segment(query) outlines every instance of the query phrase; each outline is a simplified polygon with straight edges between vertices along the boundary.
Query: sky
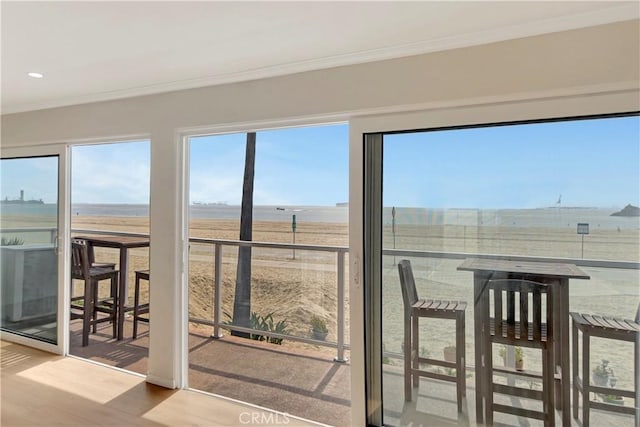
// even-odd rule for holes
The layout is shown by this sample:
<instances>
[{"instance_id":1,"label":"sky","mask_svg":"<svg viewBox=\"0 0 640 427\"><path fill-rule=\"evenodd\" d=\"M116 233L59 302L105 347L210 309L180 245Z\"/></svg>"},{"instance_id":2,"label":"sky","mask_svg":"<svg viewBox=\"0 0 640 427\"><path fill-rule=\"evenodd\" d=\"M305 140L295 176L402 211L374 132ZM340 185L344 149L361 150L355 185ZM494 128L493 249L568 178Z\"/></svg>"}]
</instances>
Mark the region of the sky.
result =
<instances>
[{"instance_id":1,"label":"sky","mask_svg":"<svg viewBox=\"0 0 640 427\"><path fill-rule=\"evenodd\" d=\"M309 205L332 206L339 202L348 202L348 125L333 125L295 128L257 132L254 195L254 205ZM234 205L241 204L246 138L246 133L192 138L190 145L190 190L191 202L209 203L222 202Z\"/></svg>"},{"instance_id":2,"label":"sky","mask_svg":"<svg viewBox=\"0 0 640 427\"><path fill-rule=\"evenodd\" d=\"M561 196L561 206L623 207L627 204L640 205L640 117L629 117L384 135L383 202L385 206L408 206L442 208L533 208L554 206ZM348 125L339 124L257 132L254 201L255 205L308 205L329 206L348 201ZM147 204L149 199L150 147L148 140L122 143L72 146L72 203L104 203ZM196 137L190 139L190 201L202 203L221 202L236 206L241 202L246 134L233 134ZM25 199L42 199L49 203L55 201L57 164L55 157L1 161L2 198L17 199L21 189L25 189Z\"/></svg>"},{"instance_id":3,"label":"sky","mask_svg":"<svg viewBox=\"0 0 640 427\"><path fill-rule=\"evenodd\" d=\"M44 203L52 203L56 201L58 192L57 184L58 174L58 157L45 156L47 157L38 157L14 159L2 159L0 166L0 198L12 200L20 198L20 191L24 190L24 200L38 200L42 199Z\"/></svg>"},{"instance_id":4,"label":"sky","mask_svg":"<svg viewBox=\"0 0 640 427\"><path fill-rule=\"evenodd\" d=\"M76 146L71 147L71 193L72 203L139 204L148 204L149 200L150 172L150 141L131 141L131 142Z\"/></svg>"},{"instance_id":5,"label":"sky","mask_svg":"<svg viewBox=\"0 0 640 427\"><path fill-rule=\"evenodd\" d=\"M640 117L631 117L544 123L386 135L383 141L383 206L412 206L446 208L537 208L555 206L561 196L561 207L623 207L629 204L640 205Z\"/></svg>"}]
</instances>

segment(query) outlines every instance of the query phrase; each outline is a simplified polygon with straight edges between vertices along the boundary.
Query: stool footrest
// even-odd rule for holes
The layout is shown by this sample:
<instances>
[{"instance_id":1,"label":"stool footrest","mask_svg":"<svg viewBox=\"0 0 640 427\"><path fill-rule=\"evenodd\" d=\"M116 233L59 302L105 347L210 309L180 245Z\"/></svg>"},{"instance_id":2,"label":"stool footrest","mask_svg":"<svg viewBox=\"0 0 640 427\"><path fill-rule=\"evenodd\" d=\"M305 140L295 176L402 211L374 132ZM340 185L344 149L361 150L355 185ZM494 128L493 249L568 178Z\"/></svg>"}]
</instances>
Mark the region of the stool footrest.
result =
<instances>
[{"instance_id":1,"label":"stool footrest","mask_svg":"<svg viewBox=\"0 0 640 427\"><path fill-rule=\"evenodd\" d=\"M519 387L505 385L499 384L494 384L494 392L498 393L511 395L519 397L531 399L542 400L543 396L542 391L536 390L527 389Z\"/></svg>"},{"instance_id":2,"label":"stool footrest","mask_svg":"<svg viewBox=\"0 0 640 427\"><path fill-rule=\"evenodd\" d=\"M503 405L494 403L493 408L494 411L508 414L523 417L531 418L541 420L545 420L545 414L542 412L536 411L510 406Z\"/></svg>"}]
</instances>

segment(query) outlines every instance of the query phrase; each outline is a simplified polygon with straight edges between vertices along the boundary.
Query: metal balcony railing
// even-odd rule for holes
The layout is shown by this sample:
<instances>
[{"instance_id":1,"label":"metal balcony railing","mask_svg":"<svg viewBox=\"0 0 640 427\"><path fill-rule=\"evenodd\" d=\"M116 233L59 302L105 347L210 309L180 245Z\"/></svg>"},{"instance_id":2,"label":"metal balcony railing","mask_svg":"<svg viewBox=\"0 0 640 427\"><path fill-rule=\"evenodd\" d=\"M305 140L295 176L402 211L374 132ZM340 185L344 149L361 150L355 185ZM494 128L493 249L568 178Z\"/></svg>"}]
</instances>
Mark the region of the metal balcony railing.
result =
<instances>
[{"instance_id":1,"label":"metal balcony railing","mask_svg":"<svg viewBox=\"0 0 640 427\"><path fill-rule=\"evenodd\" d=\"M350 347L345 341L345 258L348 248L342 247L296 244L284 244L264 242L250 242L234 240L208 239L202 238L189 238L190 243L210 245L214 248L214 299L213 303L214 311L214 320L190 317L188 321L214 327L213 337L218 338L222 336L221 329L251 333L276 338L285 338L291 340L333 348L337 349L337 354L334 360L341 362L347 361L343 352ZM337 281L336 285L337 299L337 310L336 317L337 325L336 342L316 340L306 337L280 334L269 331L260 330L222 323L221 317L222 311L222 250L224 246L238 247L247 246L254 248L268 248L280 250L287 250L327 252L336 254L336 261ZM11 235L29 233L41 233L46 232L50 234L50 241L54 242L57 235L57 227L32 227L30 228L6 228L0 230L0 235ZM149 237L149 234L139 233L83 229L71 229L72 234L83 234Z\"/></svg>"},{"instance_id":2,"label":"metal balcony railing","mask_svg":"<svg viewBox=\"0 0 640 427\"><path fill-rule=\"evenodd\" d=\"M296 244L287 244L263 242L251 242L235 240L228 240L197 238L189 238L190 243L213 245L214 249L214 320L190 318L191 322L206 324L214 327L213 337L221 337L220 329L223 328L235 331L254 333L276 338L284 338L300 342L330 347L337 349L337 355L334 361L345 362L344 352L349 346L345 342L345 256L348 251L348 247L327 246ZM337 289L337 311L336 315L337 329L337 342L322 341L300 336L285 335L267 331L251 329L228 324L222 325L220 316L222 312L222 255L224 246L238 247L242 246L254 248L265 248L282 250L310 251L336 253Z\"/></svg>"},{"instance_id":3,"label":"metal balcony railing","mask_svg":"<svg viewBox=\"0 0 640 427\"><path fill-rule=\"evenodd\" d=\"M292 244L199 238L189 238L189 243L196 243L202 245L211 245L213 249L214 280L213 287L214 291L213 300L214 312L212 320L190 317L189 322L207 325L214 328L213 337L222 337L221 329L250 333L276 338L280 338L327 347L335 348L337 352L335 360L340 362L347 361L343 353L350 347L345 341L345 259L349 247L296 244ZM337 330L335 342L323 341L301 336L279 334L274 332L254 329L227 324L223 324L221 319L222 309L222 254L224 246L231 247L248 246L254 248L266 248L278 250L286 250L309 251L331 253L336 255L336 269L337 277L336 282L337 310L336 314ZM640 262L580 259L568 258L503 255L447 252L432 252L396 249L384 249L382 254L388 256L418 258L463 259L471 257L515 260L522 261L536 261L569 263L585 267L608 268L636 270L640 269ZM18 233L43 232L49 232L53 243L57 235L57 228L35 227L33 228L13 228L0 230L1 235ZM148 236L148 234L84 229L71 229L72 233L81 234L115 235L128 236ZM389 351L389 356L396 357L395 353Z\"/></svg>"}]
</instances>

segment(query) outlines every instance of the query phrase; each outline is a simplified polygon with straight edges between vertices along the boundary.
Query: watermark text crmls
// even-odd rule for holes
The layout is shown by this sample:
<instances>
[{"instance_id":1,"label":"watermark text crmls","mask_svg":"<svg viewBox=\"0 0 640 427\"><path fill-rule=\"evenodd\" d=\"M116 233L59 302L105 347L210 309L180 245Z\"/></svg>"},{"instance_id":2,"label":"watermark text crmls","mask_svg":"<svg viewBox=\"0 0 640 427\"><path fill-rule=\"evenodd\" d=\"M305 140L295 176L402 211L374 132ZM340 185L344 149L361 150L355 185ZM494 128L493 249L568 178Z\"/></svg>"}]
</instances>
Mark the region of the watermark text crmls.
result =
<instances>
[{"instance_id":1,"label":"watermark text crmls","mask_svg":"<svg viewBox=\"0 0 640 427\"><path fill-rule=\"evenodd\" d=\"M286 425L290 423L290 419L288 413L281 413L258 411L244 411L239 416L239 422L244 425Z\"/></svg>"}]
</instances>

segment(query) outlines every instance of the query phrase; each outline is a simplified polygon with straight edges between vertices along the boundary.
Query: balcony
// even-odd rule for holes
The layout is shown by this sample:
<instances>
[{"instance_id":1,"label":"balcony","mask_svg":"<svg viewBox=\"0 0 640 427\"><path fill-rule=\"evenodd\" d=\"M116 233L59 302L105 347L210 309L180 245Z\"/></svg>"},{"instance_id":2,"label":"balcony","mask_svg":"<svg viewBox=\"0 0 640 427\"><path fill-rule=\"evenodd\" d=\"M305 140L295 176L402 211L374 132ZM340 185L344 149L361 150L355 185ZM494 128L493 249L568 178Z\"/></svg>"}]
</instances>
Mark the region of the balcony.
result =
<instances>
[{"instance_id":1,"label":"balcony","mask_svg":"<svg viewBox=\"0 0 640 427\"><path fill-rule=\"evenodd\" d=\"M192 271L208 271L206 279L190 280L190 291L210 307L208 314L197 310L201 306L190 299L189 359L189 387L240 400L331 425L350 426L350 364L348 360L348 302L344 289L346 247L247 242L195 238L191 241L190 262ZM457 424L454 386L422 378L417 399L408 405L402 398L403 367L400 341L402 334L396 330L401 318L400 291L395 263L401 258L410 258L416 267L416 278L431 292L472 300L472 288L469 273L457 271L457 266L470 254L386 249L384 253L385 308L384 351L382 369L385 387L384 395L387 421L390 425L401 425L409 420L443 424ZM252 261L259 276L262 267L282 269L287 276L311 271L329 273L333 281L332 331L327 342L310 338L308 325L297 325L287 334L230 326L223 313L228 310L233 280L223 276L234 274L236 247L246 244L255 248ZM571 310L614 315L616 311L633 312L637 303L638 263L509 255L508 259L568 262L578 265L591 276L591 281L577 281L570 286ZM135 340L131 339L131 320L126 321L125 341L111 340L109 327L91 337L92 343L86 348L79 347L79 324L72 324L72 354L146 374L147 326L142 324L142 334ZM591 360L595 363L605 356L615 366L620 388L632 388L633 362L632 347L622 343L612 343L593 339ZM473 315L467 315L466 355L468 372L465 417L470 425L474 425L475 404ZM594 410L591 415L592 425L615 426L633 425L633 417ZM446 328L436 327L424 351L437 358L450 340ZM230 336L229 329L284 339L282 345ZM538 354L525 350L527 369L539 370L541 361ZM506 377L510 381L525 381L532 389L542 387L536 380ZM523 421L514 415L499 420L508 425L517 425ZM512 399L509 403L515 407L531 405L524 399ZM207 289L194 291L194 285L202 287L207 282ZM622 405L633 405L632 399Z\"/></svg>"},{"instance_id":2,"label":"balcony","mask_svg":"<svg viewBox=\"0 0 640 427\"><path fill-rule=\"evenodd\" d=\"M351 395L348 332L348 299L345 293L347 248L340 246L299 245L204 239L191 240L190 259L193 272L204 267L209 276L190 281L190 292L206 302L201 305L190 302L189 349L189 387L332 425L350 426ZM398 278L395 263L402 258L411 258L421 291L472 300L469 273L457 271L457 266L470 255L464 252L447 252L386 249L384 253L384 290L385 306L383 371L386 420L391 426L412 422L435 423L439 425L457 424L455 386L422 378L417 399L405 404L402 392L403 373L400 334L397 330L401 316ZM263 330L249 330L227 324L223 313L230 300L226 293L232 292L228 285L237 261L233 255L239 245L253 245L255 270L259 276L261 267L283 269L286 275L304 274L307 278L313 272L323 278L322 298L333 303L324 307L331 309L330 333L326 341L311 338L308 324L295 325L287 335ZM571 310L612 315L634 312L637 301L637 285L640 281L638 262L629 261L609 261L568 258L547 258L521 255L507 257L511 259L572 262L591 275L590 281L574 281L570 288ZM141 323L138 339L131 339L132 320L127 317L123 341L112 340L110 325L102 324L97 333L91 335L89 347L80 347L80 321L71 321L71 354L109 365L143 374L147 373L148 325ZM593 340L591 362L595 365L605 356L616 372L617 388L632 388L634 362L631 346L626 343ZM468 378L463 420L474 426L475 403L473 316L468 312L466 346ZM594 410L591 416L592 425L602 426L633 426L633 417ZM443 348L449 344L449 330L436 326L423 350L434 357L439 357ZM283 339L282 345L230 336L230 329ZM148 261L145 250L133 250L130 260L132 270L146 268ZM540 369L539 355L525 352L525 362L530 369ZM101 249L99 259L116 261L117 253ZM519 425L523 420L513 416L499 420L506 425ZM513 399L508 403L516 407L530 405L525 399ZM107 233L94 230L75 230L76 233ZM633 399L624 399L623 406L634 406ZM209 306L209 312L198 311L198 306ZM540 387L535 381L525 380L533 388ZM284 306L292 301L281 299Z\"/></svg>"}]
</instances>

